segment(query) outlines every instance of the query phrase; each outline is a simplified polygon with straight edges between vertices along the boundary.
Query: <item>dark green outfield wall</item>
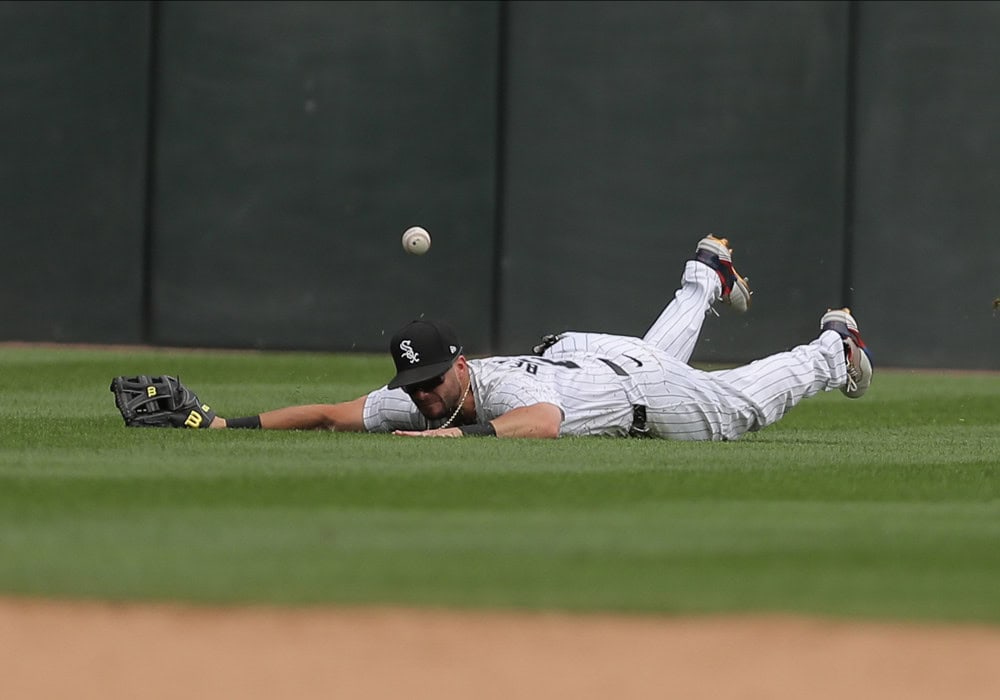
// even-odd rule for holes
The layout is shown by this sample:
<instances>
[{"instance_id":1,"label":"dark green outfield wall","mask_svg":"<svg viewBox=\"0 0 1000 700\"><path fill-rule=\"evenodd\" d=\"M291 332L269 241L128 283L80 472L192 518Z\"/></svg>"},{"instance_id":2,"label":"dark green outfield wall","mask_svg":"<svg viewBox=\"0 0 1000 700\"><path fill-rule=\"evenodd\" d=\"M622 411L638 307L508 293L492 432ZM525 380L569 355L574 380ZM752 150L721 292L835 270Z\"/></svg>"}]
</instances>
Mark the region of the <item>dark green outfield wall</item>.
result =
<instances>
[{"instance_id":1,"label":"dark green outfield wall","mask_svg":"<svg viewBox=\"0 0 1000 700\"><path fill-rule=\"evenodd\" d=\"M108 342L136 342L142 334L145 228L146 140L149 106L148 95L150 6L146 3L16 3L0 2L0 303L0 339Z\"/></svg>"},{"instance_id":2,"label":"dark green outfield wall","mask_svg":"<svg viewBox=\"0 0 1000 700\"><path fill-rule=\"evenodd\" d=\"M489 340L496 174L498 11L493 3L279 3L238 3L167 3L161 7L159 85L151 338L154 342L271 347L382 349L396 327L422 313L452 318L471 346L487 347ZM404 255L398 237L413 223L440 235L433 254L417 261Z\"/></svg>"},{"instance_id":3,"label":"dark green outfield wall","mask_svg":"<svg viewBox=\"0 0 1000 700\"><path fill-rule=\"evenodd\" d=\"M857 154L855 246L852 269L857 309L871 325L882 362L911 366L976 367L1000 369L1000 313L991 313L991 301L1000 296L1000 45L1000 3L873 3L864 5L858 27Z\"/></svg>"},{"instance_id":4,"label":"dark green outfield wall","mask_svg":"<svg viewBox=\"0 0 1000 700\"><path fill-rule=\"evenodd\" d=\"M709 318L696 360L746 360L809 339L825 307L852 303L881 365L1000 368L1000 322L990 307L1000 288L995 266L1000 254L1000 141L993 136L1000 111L1000 3L312 2L14 3L0 3L0 208L2 339L380 351L397 325L420 315L446 317L461 329L469 353L522 351L544 332L572 328L641 334L669 297L698 237L708 232L729 236L757 294L751 315ZM417 259L401 252L399 235L415 223L434 234L432 253Z\"/></svg>"},{"instance_id":5,"label":"dark green outfield wall","mask_svg":"<svg viewBox=\"0 0 1000 700\"><path fill-rule=\"evenodd\" d=\"M504 216L505 267L502 323L504 348L524 346L539 329L573 327L642 335L674 291L685 259L705 232L729 237L756 290L758 306L751 317L712 319L707 323L699 355L706 358L750 358L811 337L819 312L840 301L843 241L847 5L842 3L523 3L511 10Z\"/></svg>"}]
</instances>

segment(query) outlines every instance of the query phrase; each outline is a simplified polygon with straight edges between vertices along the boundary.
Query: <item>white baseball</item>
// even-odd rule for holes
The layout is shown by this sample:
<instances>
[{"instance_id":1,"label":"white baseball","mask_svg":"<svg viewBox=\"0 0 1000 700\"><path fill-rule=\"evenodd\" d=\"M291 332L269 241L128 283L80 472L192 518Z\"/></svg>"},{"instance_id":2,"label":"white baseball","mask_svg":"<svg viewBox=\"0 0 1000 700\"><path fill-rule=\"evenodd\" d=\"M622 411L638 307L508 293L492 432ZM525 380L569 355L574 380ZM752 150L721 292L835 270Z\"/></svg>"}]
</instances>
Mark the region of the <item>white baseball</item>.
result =
<instances>
[{"instance_id":1,"label":"white baseball","mask_svg":"<svg viewBox=\"0 0 1000 700\"><path fill-rule=\"evenodd\" d=\"M429 233L423 228L419 226L415 226L406 230L402 236L402 246L407 253L418 255L423 255L429 250L431 243L431 238Z\"/></svg>"}]
</instances>

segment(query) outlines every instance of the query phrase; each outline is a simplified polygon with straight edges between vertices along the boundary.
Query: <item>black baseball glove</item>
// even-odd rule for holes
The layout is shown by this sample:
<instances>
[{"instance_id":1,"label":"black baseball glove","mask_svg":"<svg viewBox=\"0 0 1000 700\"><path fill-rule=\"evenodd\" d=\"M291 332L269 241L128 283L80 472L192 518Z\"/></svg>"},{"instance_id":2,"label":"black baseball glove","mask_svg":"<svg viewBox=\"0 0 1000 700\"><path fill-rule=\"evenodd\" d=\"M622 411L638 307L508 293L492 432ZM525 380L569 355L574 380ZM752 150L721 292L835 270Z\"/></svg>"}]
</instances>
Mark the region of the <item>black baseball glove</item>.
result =
<instances>
[{"instance_id":1,"label":"black baseball glove","mask_svg":"<svg viewBox=\"0 0 1000 700\"><path fill-rule=\"evenodd\" d=\"M115 403L128 427L140 427L208 428L216 415L209 406L200 402L196 395L183 385L178 378L170 376L141 376L128 377L120 376L113 379L110 388L115 397Z\"/></svg>"}]
</instances>

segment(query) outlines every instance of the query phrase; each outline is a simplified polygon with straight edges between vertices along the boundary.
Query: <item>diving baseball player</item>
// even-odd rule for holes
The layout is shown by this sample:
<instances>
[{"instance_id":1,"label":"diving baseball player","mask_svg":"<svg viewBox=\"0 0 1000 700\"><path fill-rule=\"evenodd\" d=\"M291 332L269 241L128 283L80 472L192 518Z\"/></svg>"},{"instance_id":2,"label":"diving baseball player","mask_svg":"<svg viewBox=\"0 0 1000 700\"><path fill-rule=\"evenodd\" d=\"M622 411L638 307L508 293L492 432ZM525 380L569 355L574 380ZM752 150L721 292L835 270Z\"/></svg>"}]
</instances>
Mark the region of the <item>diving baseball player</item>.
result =
<instances>
[{"instance_id":1,"label":"diving baseball player","mask_svg":"<svg viewBox=\"0 0 1000 700\"><path fill-rule=\"evenodd\" d=\"M751 298L750 286L735 270L726 239L703 237L684 269L679 290L642 338L593 333L569 332L545 338L532 355L467 359L453 329L445 323L418 319L394 334L389 347L397 373L387 385L349 402L281 408L245 418L223 419L172 377L117 377L111 387L127 425L391 432L405 436L437 437L486 436L533 438L592 435L628 436L694 440L731 440L774 423L801 400L822 391L838 389L853 399L864 394L871 382L872 365L855 321L848 309L830 310L820 319L820 335L811 342L734 369L705 372L687 365L706 315L719 300L738 311L747 311ZM182 398L166 396L158 404L143 387L153 385L183 389Z\"/></svg>"}]
</instances>

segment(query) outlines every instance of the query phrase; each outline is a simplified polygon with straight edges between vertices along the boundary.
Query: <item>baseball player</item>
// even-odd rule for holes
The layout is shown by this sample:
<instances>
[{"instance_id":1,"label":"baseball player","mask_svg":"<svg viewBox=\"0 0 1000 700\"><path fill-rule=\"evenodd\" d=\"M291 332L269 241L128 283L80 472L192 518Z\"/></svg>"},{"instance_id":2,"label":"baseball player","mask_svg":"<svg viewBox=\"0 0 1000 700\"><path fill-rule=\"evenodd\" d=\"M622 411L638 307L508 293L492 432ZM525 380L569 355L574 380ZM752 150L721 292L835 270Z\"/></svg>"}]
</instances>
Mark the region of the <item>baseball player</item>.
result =
<instances>
[{"instance_id":1,"label":"baseball player","mask_svg":"<svg viewBox=\"0 0 1000 700\"><path fill-rule=\"evenodd\" d=\"M848 309L830 310L820 319L820 334L814 341L734 369L704 372L687 365L707 313L720 301L743 313L750 307L751 294L747 281L736 272L727 240L708 235L699 242L694 257L685 264L680 287L643 338L594 333L569 332L547 337L528 355L467 360L454 329L442 322L417 319L399 330L389 343L396 373L388 384L354 400L337 404L293 406L243 418L222 419L173 377L118 377L111 383L118 407L128 425L227 428L299 429L394 433L403 436L440 437L483 436L534 438L593 435L647 437L693 440L731 440L773 424L798 402L821 391L839 389L850 398L860 398L870 385L873 367L856 322Z\"/></svg>"}]
</instances>

